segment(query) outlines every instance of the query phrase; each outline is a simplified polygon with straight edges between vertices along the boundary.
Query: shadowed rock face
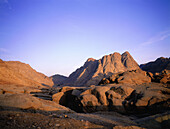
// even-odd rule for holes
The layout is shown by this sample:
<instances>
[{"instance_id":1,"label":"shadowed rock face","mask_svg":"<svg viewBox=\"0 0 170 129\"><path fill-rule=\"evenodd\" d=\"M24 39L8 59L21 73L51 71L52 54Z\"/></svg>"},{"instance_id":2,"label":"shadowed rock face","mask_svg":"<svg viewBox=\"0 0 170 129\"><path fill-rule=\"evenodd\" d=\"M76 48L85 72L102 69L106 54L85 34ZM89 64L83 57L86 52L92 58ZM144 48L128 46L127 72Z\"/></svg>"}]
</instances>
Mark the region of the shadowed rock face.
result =
<instances>
[{"instance_id":1,"label":"shadowed rock face","mask_svg":"<svg viewBox=\"0 0 170 129\"><path fill-rule=\"evenodd\" d=\"M65 80L64 85L95 85L99 83L102 78L107 77L113 74L114 73L123 72L128 70L132 70L139 69L139 67L135 60L133 58L129 53L130 52L126 52L121 55L119 53L115 52L115 53L108 55L102 57L101 59L97 60L90 58L85 62L84 66L81 67L74 72Z\"/></svg>"},{"instance_id":2,"label":"shadowed rock face","mask_svg":"<svg viewBox=\"0 0 170 129\"><path fill-rule=\"evenodd\" d=\"M61 75L58 74L54 75L50 77L52 80L54 84L55 85L59 85L63 84L63 83L67 78L68 77Z\"/></svg>"},{"instance_id":3,"label":"shadowed rock face","mask_svg":"<svg viewBox=\"0 0 170 129\"><path fill-rule=\"evenodd\" d=\"M0 60L0 84L9 84L26 85L43 85L41 84L52 86L53 84L52 79L50 79L46 76L43 74L38 72L32 68L31 67L30 65L17 61L4 61Z\"/></svg>"},{"instance_id":4,"label":"shadowed rock face","mask_svg":"<svg viewBox=\"0 0 170 129\"><path fill-rule=\"evenodd\" d=\"M141 64L140 67L142 70L154 73L159 72L159 73L165 69L170 70L170 58L167 58L161 57L155 60L155 61L144 64Z\"/></svg>"}]
</instances>

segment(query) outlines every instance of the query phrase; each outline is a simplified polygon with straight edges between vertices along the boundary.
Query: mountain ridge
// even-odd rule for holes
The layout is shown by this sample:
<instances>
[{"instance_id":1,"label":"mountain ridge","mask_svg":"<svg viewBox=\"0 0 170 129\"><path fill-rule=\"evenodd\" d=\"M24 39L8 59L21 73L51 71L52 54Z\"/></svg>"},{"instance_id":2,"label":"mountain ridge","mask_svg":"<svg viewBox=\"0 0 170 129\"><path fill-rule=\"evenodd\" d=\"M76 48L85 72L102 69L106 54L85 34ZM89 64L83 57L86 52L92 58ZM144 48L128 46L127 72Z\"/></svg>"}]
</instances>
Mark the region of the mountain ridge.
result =
<instances>
[{"instance_id":1,"label":"mountain ridge","mask_svg":"<svg viewBox=\"0 0 170 129\"><path fill-rule=\"evenodd\" d=\"M111 74L119 72L123 72L127 70L130 70L139 69L139 65L137 63L130 54L130 53L126 51L121 55L120 53L116 52L115 53L103 56L101 59L97 60L92 58L88 58L84 65L79 68L75 71L65 80L64 85L75 85L73 86L80 85L93 85L98 84L100 80L104 77L110 76Z\"/></svg>"},{"instance_id":2,"label":"mountain ridge","mask_svg":"<svg viewBox=\"0 0 170 129\"><path fill-rule=\"evenodd\" d=\"M158 58L154 61L149 62L144 64L141 64L140 67L142 70L154 73L158 72L159 73L165 69L170 70L170 58L160 57Z\"/></svg>"},{"instance_id":3,"label":"mountain ridge","mask_svg":"<svg viewBox=\"0 0 170 129\"><path fill-rule=\"evenodd\" d=\"M24 85L28 86L35 85L45 85L52 86L53 84L52 80L48 78L48 77L32 68L29 64L26 64L22 62L18 61L6 61L0 60L0 83L3 84L9 84Z\"/></svg>"}]
</instances>

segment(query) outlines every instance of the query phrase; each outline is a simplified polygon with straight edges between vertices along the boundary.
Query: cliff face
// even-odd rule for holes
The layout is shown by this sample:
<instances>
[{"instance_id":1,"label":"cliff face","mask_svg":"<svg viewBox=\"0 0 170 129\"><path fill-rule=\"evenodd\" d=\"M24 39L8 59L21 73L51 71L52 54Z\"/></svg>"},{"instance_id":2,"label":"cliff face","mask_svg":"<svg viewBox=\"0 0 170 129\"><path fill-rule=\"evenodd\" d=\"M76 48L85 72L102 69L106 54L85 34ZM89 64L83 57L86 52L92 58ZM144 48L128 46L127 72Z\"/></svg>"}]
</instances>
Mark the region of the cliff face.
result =
<instances>
[{"instance_id":1,"label":"cliff face","mask_svg":"<svg viewBox=\"0 0 170 129\"><path fill-rule=\"evenodd\" d=\"M17 61L4 61L0 60L0 83L3 84L9 84L26 85L47 85L52 86L53 84L53 83L52 79L49 78L43 74L38 72L32 68L31 67L30 65Z\"/></svg>"},{"instance_id":2,"label":"cliff face","mask_svg":"<svg viewBox=\"0 0 170 129\"><path fill-rule=\"evenodd\" d=\"M101 79L105 77L107 77L114 73L123 72L129 70L139 69L139 67L138 65L131 55L127 52L123 53L122 55L116 52L115 53L108 55L102 57L101 59L97 60L90 58L85 62L85 64L74 72L65 80L64 85L94 85L98 84Z\"/></svg>"},{"instance_id":3,"label":"cliff face","mask_svg":"<svg viewBox=\"0 0 170 129\"><path fill-rule=\"evenodd\" d=\"M161 57L155 60L155 61L144 64L141 64L140 67L142 70L154 73L159 72L159 73L165 69L170 70L170 58L167 58Z\"/></svg>"}]
</instances>

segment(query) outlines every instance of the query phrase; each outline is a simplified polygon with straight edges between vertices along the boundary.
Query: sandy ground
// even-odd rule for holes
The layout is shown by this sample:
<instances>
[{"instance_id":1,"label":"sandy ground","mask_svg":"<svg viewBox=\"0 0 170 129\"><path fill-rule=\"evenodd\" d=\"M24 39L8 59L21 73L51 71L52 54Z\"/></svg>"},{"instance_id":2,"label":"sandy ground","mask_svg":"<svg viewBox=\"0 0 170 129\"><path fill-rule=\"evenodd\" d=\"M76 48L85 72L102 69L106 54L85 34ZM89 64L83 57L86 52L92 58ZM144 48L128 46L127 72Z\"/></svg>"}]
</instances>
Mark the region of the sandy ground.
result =
<instances>
[{"instance_id":1,"label":"sandy ground","mask_svg":"<svg viewBox=\"0 0 170 129\"><path fill-rule=\"evenodd\" d=\"M92 128L97 129L104 128L103 126L90 123L89 121L79 120L74 119L67 116L65 116L61 115L57 116L46 114L37 113L29 111L22 111L24 112L18 111L0 111L0 123L1 129L24 129L28 128L33 129L63 129L67 128L72 129L77 129Z\"/></svg>"}]
</instances>

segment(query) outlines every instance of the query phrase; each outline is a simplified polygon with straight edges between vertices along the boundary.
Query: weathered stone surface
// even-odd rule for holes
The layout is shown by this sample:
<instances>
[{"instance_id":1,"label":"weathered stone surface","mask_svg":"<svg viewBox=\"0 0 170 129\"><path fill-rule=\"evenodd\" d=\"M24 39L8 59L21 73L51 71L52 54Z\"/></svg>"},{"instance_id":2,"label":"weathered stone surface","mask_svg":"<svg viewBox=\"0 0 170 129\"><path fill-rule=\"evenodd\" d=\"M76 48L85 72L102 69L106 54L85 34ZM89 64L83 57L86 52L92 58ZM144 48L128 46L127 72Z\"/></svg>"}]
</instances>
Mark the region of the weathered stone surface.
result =
<instances>
[{"instance_id":1,"label":"weathered stone surface","mask_svg":"<svg viewBox=\"0 0 170 129\"><path fill-rule=\"evenodd\" d=\"M83 111L86 112L92 112L96 111L96 108L101 105L98 103L98 99L93 95L91 94L88 94L80 96L80 100L82 105L83 105Z\"/></svg>"},{"instance_id":2,"label":"weathered stone surface","mask_svg":"<svg viewBox=\"0 0 170 129\"><path fill-rule=\"evenodd\" d=\"M88 89L82 92L80 95L91 94L92 93L92 89L95 88L93 87L90 89Z\"/></svg>"},{"instance_id":3,"label":"weathered stone surface","mask_svg":"<svg viewBox=\"0 0 170 129\"><path fill-rule=\"evenodd\" d=\"M75 96L79 96L82 92L80 90L74 89L71 94Z\"/></svg>"},{"instance_id":4,"label":"weathered stone surface","mask_svg":"<svg viewBox=\"0 0 170 129\"><path fill-rule=\"evenodd\" d=\"M67 103L66 98L66 94L65 96L64 92L59 92L57 93L52 96L52 100L57 103L63 105L65 105L66 101Z\"/></svg>"},{"instance_id":5,"label":"weathered stone surface","mask_svg":"<svg viewBox=\"0 0 170 129\"><path fill-rule=\"evenodd\" d=\"M108 90L106 93L107 98L110 99L114 98L119 99L121 99L121 95L117 93L112 90Z\"/></svg>"},{"instance_id":6,"label":"weathered stone surface","mask_svg":"<svg viewBox=\"0 0 170 129\"><path fill-rule=\"evenodd\" d=\"M147 84L135 85L126 85L118 84L103 86L88 87L87 89L82 90L78 89L74 89L71 93L68 93L68 91L64 92L64 94L67 94L67 98L66 102L69 104L64 104L67 106L77 111L89 112L113 110L124 113L136 113L151 112L155 113L165 109L166 111L169 107L169 91L167 88L160 84L156 83L148 83L150 84L145 83ZM75 90L75 94L73 96L72 92ZM63 93L61 93L62 97ZM56 94L60 94L60 91L59 93Z\"/></svg>"},{"instance_id":7,"label":"weathered stone surface","mask_svg":"<svg viewBox=\"0 0 170 129\"><path fill-rule=\"evenodd\" d=\"M63 92L72 91L74 88L67 86L63 87L60 89L60 92Z\"/></svg>"},{"instance_id":8,"label":"weathered stone surface","mask_svg":"<svg viewBox=\"0 0 170 129\"><path fill-rule=\"evenodd\" d=\"M33 109L49 111L62 110L69 111L69 109L54 102L40 99L32 96L28 94L3 94L5 95L0 95L0 106L5 107L12 107L24 109Z\"/></svg>"},{"instance_id":9,"label":"weathered stone surface","mask_svg":"<svg viewBox=\"0 0 170 129\"><path fill-rule=\"evenodd\" d=\"M127 84L136 84L149 83L151 82L151 78L149 76L148 77L146 72L141 70L142 69L139 69L135 70L127 71L120 73L118 73L114 74L107 78L108 81L105 81L106 79L100 81L99 84L107 84L112 83Z\"/></svg>"},{"instance_id":10,"label":"weathered stone surface","mask_svg":"<svg viewBox=\"0 0 170 129\"><path fill-rule=\"evenodd\" d=\"M106 91L110 90L110 87L105 87L107 86L103 87L99 87L101 86L94 88L92 92L92 94L96 95L94 96L97 96L99 103L101 103L101 105L106 106L108 105L107 99L105 93Z\"/></svg>"}]
</instances>

